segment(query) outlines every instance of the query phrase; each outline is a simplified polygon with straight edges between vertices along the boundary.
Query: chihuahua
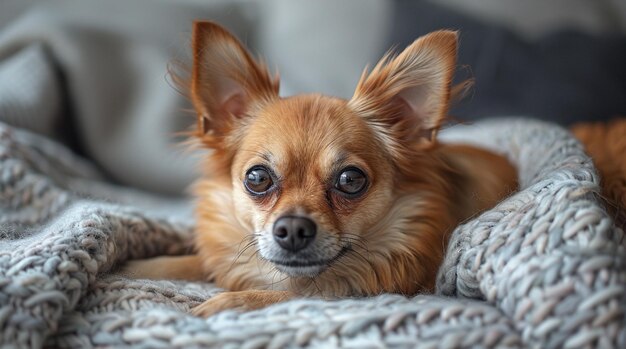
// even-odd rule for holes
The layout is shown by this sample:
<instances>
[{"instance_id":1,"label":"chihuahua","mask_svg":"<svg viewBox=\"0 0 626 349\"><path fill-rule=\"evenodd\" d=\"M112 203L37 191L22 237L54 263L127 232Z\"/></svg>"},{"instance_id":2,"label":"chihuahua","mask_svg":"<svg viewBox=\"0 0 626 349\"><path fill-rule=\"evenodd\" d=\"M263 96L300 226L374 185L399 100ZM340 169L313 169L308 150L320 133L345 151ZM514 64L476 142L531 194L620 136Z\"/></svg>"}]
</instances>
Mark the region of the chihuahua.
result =
<instances>
[{"instance_id":1,"label":"chihuahua","mask_svg":"<svg viewBox=\"0 0 626 349\"><path fill-rule=\"evenodd\" d=\"M197 199L196 214L195 255L164 257L130 263L124 272L138 278L208 280L229 291L213 297L191 310L196 315L207 316L226 309L251 310L296 297L311 296L327 298L374 295L387 292L411 295L434 290L437 271L443 259L449 234L459 223L492 206L517 188L516 169L503 157L475 147L437 143L436 134L446 117L451 97L451 82L456 66L457 32L445 30L434 32L419 38L398 55L387 53L371 71L365 70L350 101L314 93L280 98L278 77L270 74L263 62L254 59L236 38L219 25L209 22L195 22L192 30L193 66L188 88L197 116L197 127L192 137L210 151L202 165L204 174L193 188Z\"/></svg>"}]
</instances>

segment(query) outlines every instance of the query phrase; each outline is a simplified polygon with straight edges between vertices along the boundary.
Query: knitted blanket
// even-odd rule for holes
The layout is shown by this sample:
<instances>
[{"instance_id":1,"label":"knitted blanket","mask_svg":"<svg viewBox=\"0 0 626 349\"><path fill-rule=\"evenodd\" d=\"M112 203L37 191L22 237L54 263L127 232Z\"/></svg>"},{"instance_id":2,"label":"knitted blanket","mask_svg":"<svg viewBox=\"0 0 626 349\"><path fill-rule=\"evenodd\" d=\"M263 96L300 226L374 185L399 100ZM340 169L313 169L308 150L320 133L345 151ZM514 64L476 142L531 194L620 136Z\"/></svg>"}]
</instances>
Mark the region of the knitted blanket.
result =
<instances>
[{"instance_id":1,"label":"knitted blanket","mask_svg":"<svg viewBox=\"0 0 626 349\"><path fill-rule=\"evenodd\" d=\"M507 155L518 166L521 190L490 210L459 226L452 235L447 255L439 273L436 294L411 297L387 294L369 298L336 300L300 299L245 313L226 311L207 319L192 317L187 310L220 291L209 283L133 280L115 274L115 268L127 259L189 252L189 238L192 231L189 203L167 200L105 183L95 169L63 147L44 138L0 123L0 347L94 347L123 346L159 348L193 347L280 348L307 346L359 348L399 347L488 348L626 348L626 255L622 229L616 228L599 200L599 181L592 163L573 136L557 126L529 120L487 120L470 127L456 127L444 133L444 139L474 143Z\"/></svg>"}]
</instances>

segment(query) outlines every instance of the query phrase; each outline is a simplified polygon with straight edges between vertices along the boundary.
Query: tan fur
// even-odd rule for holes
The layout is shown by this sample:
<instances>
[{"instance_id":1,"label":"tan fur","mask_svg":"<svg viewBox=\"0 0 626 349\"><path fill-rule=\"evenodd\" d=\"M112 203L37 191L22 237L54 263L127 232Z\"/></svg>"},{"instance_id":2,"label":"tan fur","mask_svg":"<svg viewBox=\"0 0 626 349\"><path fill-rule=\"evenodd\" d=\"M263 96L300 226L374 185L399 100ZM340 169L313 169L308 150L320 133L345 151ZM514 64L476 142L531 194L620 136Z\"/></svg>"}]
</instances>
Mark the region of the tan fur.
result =
<instances>
[{"instance_id":1,"label":"tan fur","mask_svg":"<svg viewBox=\"0 0 626 349\"><path fill-rule=\"evenodd\" d=\"M227 292L216 295L207 301L192 309L192 314L198 316L207 317L223 310L239 310L246 311L259 309L267 306L267 305L285 301L293 298L293 294L286 291L269 291L250 290L246 291L241 291Z\"/></svg>"},{"instance_id":2,"label":"tan fur","mask_svg":"<svg viewBox=\"0 0 626 349\"><path fill-rule=\"evenodd\" d=\"M607 208L614 216L617 224L626 228L626 190L626 159L625 155L626 151L626 118L620 117L612 120L606 123L601 122L591 123L580 123L572 126L571 130L574 134L584 145L586 150L592 158L600 174L603 194L608 203Z\"/></svg>"},{"instance_id":3,"label":"tan fur","mask_svg":"<svg viewBox=\"0 0 626 349\"><path fill-rule=\"evenodd\" d=\"M277 95L278 81L270 77L263 65L254 61L239 42L218 25L199 21L194 28L194 66L191 82L191 97L198 115L198 130L195 136L212 151L203 164L204 175L193 188L197 198L197 220L196 247L206 278L231 291L209 300L194 312L206 316L226 308L252 309L297 296L343 297L373 295L388 291L408 295L433 291L436 273L445 251L449 233L462 221L495 204L517 187L515 170L505 158L472 147L440 145L436 141L436 132L447 114L456 54L456 32L440 31L418 39L398 56L388 55L369 73L364 74L351 101L315 94L281 98ZM291 276L278 271L272 263L261 258L258 247L269 238L273 222L280 216L295 213L310 216L318 226L318 240L326 242L325 253L345 249L324 271L314 277ZM369 187L359 198L348 198L332 190L332 179L337 170L347 166L357 166L368 176ZM278 189L260 198L252 198L242 183L247 169L260 164L273 169L281 179Z\"/></svg>"},{"instance_id":4,"label":"tan fur","mask_svg":"<svg viewBox=\"0 0 626 349\"><path fill-rule=\"evenodd\" d=\"M163 256L145 260L141 260L131 261L127 263L121 273L123 276L134 278L144 278L156 280L164 280L168 279L181 280L200 280L205 279L205 274L202 269L202 261L198 255L190 255L186 256Z\"/></svg>"}]
</instances>

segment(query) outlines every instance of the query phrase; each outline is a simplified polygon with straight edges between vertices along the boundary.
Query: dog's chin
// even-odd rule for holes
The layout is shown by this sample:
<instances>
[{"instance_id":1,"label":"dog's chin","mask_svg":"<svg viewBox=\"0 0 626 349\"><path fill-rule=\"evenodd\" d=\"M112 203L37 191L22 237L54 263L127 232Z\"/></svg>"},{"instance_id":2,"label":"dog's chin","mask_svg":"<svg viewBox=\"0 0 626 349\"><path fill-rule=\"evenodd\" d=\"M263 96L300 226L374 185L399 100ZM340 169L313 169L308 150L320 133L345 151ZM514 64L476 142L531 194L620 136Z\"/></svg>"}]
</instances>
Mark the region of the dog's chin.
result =
<instances>
[{"instance_id":1,"label":"dog's chin","mask_svg":"<svg viewBox=\"0 0 626 349\"><path fill-rule=\"evenodd\" d=\"M270 260L279 271L291 277L315 277L319 275L323 272L346 253L348 252L349 247L344 247L333 257L325 260L311 261L302 261L297 259L293 260L275 260L277 259Z\"/></svg>"},{"instance_id":2,"label":"dog's chin","mask_svg":"<svg viewBox=\"0 0 626 349\"><path fill-rule=\"evenodd\" d=\"M322 273L329 265L309 265L295 266L277 263L274 263L275 267L281 272L291 277L315 277Z\"/></svg>"}]
</instances>

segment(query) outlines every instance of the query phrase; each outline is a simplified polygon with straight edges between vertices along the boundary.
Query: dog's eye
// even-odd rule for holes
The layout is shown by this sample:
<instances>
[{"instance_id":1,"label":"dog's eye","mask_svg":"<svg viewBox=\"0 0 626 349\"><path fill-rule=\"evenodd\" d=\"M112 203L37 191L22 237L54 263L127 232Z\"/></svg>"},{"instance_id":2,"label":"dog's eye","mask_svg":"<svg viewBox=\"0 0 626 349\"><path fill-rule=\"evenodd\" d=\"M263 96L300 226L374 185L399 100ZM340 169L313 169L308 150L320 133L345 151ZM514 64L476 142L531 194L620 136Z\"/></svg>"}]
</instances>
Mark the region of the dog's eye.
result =
<instances>
[{"instance_id":1,"label":"dog's eye","mask_svg":"<svg viewBox=\"0 0 626 349\"><path fill-rule=\"evenodd\" d=\"M360 170L354 167L350 167L343 170L338 177L335 186L338 190L344 193L349 194L357 194L364 190L367 183L367 179L364 173Z\"/></svg>"},{"instance_id":2,"label":"dog's eye","mask_svg":"<svg viewBox=\"0 0 626 349\"><path fill-rule=\"evenodd\" d=\"M247 171L244 184L248 191L254 194L261 194L265 192L271 188L273 184L272 178L269 173L265 168L259 167L255 167Z\"/></svg>"}]
</instances>

